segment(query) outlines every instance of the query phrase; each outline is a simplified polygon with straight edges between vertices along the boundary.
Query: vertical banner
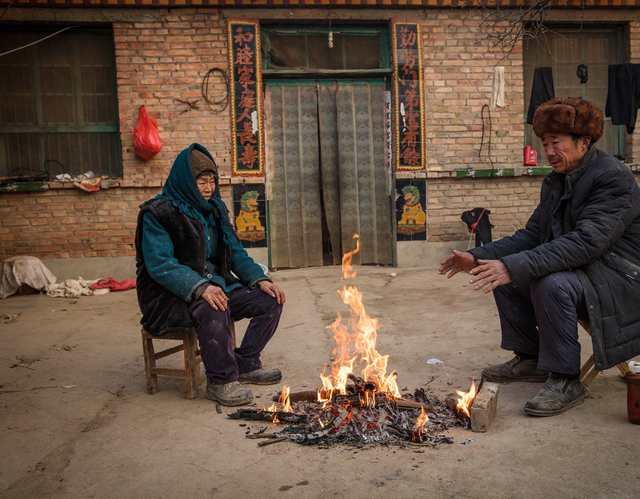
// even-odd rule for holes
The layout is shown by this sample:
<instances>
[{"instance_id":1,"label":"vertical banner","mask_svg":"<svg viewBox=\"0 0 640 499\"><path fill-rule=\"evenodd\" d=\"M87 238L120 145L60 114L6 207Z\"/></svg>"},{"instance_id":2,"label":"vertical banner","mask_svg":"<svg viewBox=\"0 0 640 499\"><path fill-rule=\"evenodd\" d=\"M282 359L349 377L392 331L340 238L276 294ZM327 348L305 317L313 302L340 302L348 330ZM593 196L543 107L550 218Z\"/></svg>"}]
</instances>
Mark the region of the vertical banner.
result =
<instances>
[{"instance_id":1,"label":"vertical banner","mask_svg":"<svg viewBox=\"0 0 640 499\"><path fill-rule=\"evenodd\" d=\"M388 193L391 197L393 188L393 170L394 166L393 161L393 137L392 114L392 110L391 91L384 91L385 111L385 144L387 153L386 156L386 173L388 185Z\"/></svg>"},{"instance_id":2,"label":"vertical banner","mask_svg":"<svg viewBox=\"0 0 640 499\"><path fill-rule=\"evenodd\" d=\"M425 156L424 104L422 78L423 71L422 64L422 44L420 24L411 22L397 21L392 21L393 38L395 110L396 121L395 125L396 133L396 169L402 171L412 171L425 169L426 165Z\"/></svg>"},{"instance_id":3,"label":"vertical banner","mask_svg":"<svg viewBox=\"0 0 640 499\"><path fill-rule=\"evenodd\" d=\"M250 20L228 20L228 37L231 97L232 139L232 164L234 176L262 176L264 172L263 142L262 113L261 63L259 33L259 22Z\"/></svg>"}]
</instances>

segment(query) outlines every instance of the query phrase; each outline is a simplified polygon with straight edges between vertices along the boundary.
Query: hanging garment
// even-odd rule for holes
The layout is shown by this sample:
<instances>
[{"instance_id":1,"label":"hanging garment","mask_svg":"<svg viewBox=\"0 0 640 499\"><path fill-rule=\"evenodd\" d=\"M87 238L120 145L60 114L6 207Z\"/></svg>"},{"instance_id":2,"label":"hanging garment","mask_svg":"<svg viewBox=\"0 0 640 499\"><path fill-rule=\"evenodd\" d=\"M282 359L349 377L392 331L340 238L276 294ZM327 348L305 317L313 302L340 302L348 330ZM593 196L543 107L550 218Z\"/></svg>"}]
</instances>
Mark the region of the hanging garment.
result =
<instances>
[{"instance_id":1,"label":"hanging garment","mask_svg":"<svg viewBox=\"0 0 640 499\"><path fill-rule=\"evenodd\" d=\"M541 67L539 68L535 68L528 112L526 122L532 125L535 112L540 105L555 97L552 73L552 67Z\"/></svg>"},{"instance_id":2,"label":"hanging garment","mask_svg":"<svg viewBox=\"0 0 640 499\"><path fill-rule=\"evenodd\" d=\"M492 242L492 236L491 229L494 227L491 223L489 219L490 210L481 207L477 207L462 213L461 218L467 225L469 232L476 235L476 247Z\"/></svg>"},{"instance_id":3,"label":"hanging garment","mask_svg":"<svg viewBox=\"0 0 640 499\"><path fill-rule=\"evenodd\" d=\"M505 69L503 66L499 66L494 68L494 73L492 89L491 107L505 107L504 94L505 89L504 70Z\"/></svg>"},{"instance_id":4,"label":"hanging garment","mask_svg":"<svg viewBox=\"0 0 640 499\"><path fill-rule=\"evenodd\" d=\"M608 80L608 91L605 109L605 116L610 117L612 125L625 125L629 134L633 133L637 117L638 108L640 107L640 64L632 64L627 63L616 65L609 65Z\"/></svg>"}]
</instances>

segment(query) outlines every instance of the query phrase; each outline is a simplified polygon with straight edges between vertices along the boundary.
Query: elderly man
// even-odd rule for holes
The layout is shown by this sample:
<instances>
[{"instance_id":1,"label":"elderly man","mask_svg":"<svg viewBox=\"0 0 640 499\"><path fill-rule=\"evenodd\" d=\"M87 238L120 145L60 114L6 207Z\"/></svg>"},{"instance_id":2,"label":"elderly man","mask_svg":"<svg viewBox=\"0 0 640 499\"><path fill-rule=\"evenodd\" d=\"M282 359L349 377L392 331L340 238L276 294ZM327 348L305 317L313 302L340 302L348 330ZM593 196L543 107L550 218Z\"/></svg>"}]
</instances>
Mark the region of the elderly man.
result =
<instances>
[{"instance_id":1,"label":"elderly man","mask_svg":"<svg viewBox=\"0 0 640 499\"><path fill-rule=\"evenodd\" d=\"M261 367L260 354L277 329L285 298L283 291L265 275L260 266L249 257L236 236L228 216L228 211L220 196L217 167L208 151L200 144L193 144L177 156L161 194L141 206L136 235L137 293L142 315L141 323L150 334L161 336L170 330L196 329L207 378L206 397L227 406L243 405L253 401L252 391L243 384L272 384L280 381L282 375L278 369L266 370ZM251 318L241 345L234 350L231 344L230 321Z\"/></svg>"},{"instance_id":2,"label":"elderly man","mask_svg":"<svg viewBox=\"0 0 640 499\"><path fill-rule=\"evenodd\" d=\"M441 262L440 273L451 277L460 271L469 271L475 290L493 291L500 318L503 349L514 351L515 357L508 362L486 368L483 372L484 379L499 382L527 381L545 383L539 393L525 404L525 413L535 416L554 416L584 402L584 388L580 381L580 345L578 341L578 319L590 322L596 369L604 370L640 354L640 189L629 168L610 155L593 147L604 131L602 112L594 103L578 98L555 98L539 107L533 119L533 131L541 138L547 159L553 170L543 181L539 204L523 229L510 236L466 252L455 251Z\"/></svg>"}]
</instances>

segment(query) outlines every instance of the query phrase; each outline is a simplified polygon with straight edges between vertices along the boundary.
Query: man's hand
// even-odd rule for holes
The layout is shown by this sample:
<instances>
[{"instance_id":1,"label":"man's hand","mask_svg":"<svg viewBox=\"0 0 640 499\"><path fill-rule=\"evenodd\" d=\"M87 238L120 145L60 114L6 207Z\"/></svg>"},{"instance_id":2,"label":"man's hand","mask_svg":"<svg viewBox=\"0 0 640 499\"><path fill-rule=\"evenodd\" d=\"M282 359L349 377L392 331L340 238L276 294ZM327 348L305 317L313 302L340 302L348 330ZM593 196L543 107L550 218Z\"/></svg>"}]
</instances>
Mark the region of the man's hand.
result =
<instances>
[{"instance_id":1,"label":"man's hand","mask_svg":"<svg viewBox=\"0 0 640 499\"><path fill-rule=\"evenodd\" d=\"M475 267L476 265L472 254L467 252L460 252L453 249L453 255L449 256L442 260L441 265L439 269L439 273L442 274L448 273L447 277L450 278L461 271L469 271Z\"/></svg>"},{"instance_id":2,"label":"man's hand","mask_svg":"<svg viewBox=\"0 0 640 499\"><path fill-rule=\"evenodd\" d=\"M276 298L278 304L284 304L286 300L284 292L275 284L271 282L266 280L261 280L257 284L263 292L275 298Z\"/></svg>"},{"instance_id":3,"label":"man's hand","mask_svg":"<svg viewBox=\"0 0 640 499\"><path fill-rule=\"evenodd\" d=\"M225 311L227 308L228 298L224 292L221 288L217 286L209 285L202 294L200 297L206 300L214 310L220 310Z\"/></svg>"},{"instance_id":4,"label":"man's hand","mask_svg":"<svg viewBox=\"0 0 640 499\"><path fill-rule=\"evenodd\" d=\"M470 281L470 284L475 284L474 290L479 290L484 288L484 292L488 293L492 291L497 287L501 285L507 284L512 282L508 269L502 261L498 260L478 260L479 265L471 270L470 273L473 276Z\"/></svg>"}]
</instances>

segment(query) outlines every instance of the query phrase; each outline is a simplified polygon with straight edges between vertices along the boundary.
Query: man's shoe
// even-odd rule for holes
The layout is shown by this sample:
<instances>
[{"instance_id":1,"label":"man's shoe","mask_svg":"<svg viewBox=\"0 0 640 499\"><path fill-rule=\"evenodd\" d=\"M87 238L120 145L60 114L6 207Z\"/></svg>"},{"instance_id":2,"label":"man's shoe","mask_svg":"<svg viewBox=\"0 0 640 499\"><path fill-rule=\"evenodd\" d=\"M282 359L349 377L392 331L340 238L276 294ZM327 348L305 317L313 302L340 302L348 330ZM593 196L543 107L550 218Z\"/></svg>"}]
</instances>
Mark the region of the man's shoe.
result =
<instances>
[{"instance_id":1,"label":"man's shoe","mask_svg":"<svg viewBox=\"0 0 640 499\"><path fill-rule=\"evenodd\" d=\"M215 384L208 382L205 394L205 397L211 400L216 401L225 406L235 406L249 404L253 399L253 394L251 390L241 384L237 381L225 384Z\"/></svg>"},{"instance_id":2,"label":"man's shoe","mask_svg":"<svg viewBox=\"0 0 640 499\"><path fill-rule=\"evenodd\" d=\"M523 359L516 355L514 358L507 362L485 368L482 373L485 380L493 382L507 383L512 382L545 382L549 376L549 372L543 371L537 368L538 359Z\"/></svg>"},{"instance_id":3,"label":"man's shoe","mask_svg":"<svg viewBox=\"0 0 640 499\"><path fill-rule=\"evenodd\" d=\"M247 373L243 373L239 375L239 382L247 384L267 385L279 383L282 378L282 375L279 369L266 370L261 368Z\"/></svg>"},{"instance_id":4,"label":"man's shoe","mask_svg":"<svg viewBox=\"0 0 640 499\"><path fill-rule=\"evenodd\" d=\"M528 414L534 416L554 416L562 413L573 407L582 404L584 400L585 389L580 380L576 379L563 378L550 376L540 392L525 404L524 411Z\"/></svg>"}]
</instances>

